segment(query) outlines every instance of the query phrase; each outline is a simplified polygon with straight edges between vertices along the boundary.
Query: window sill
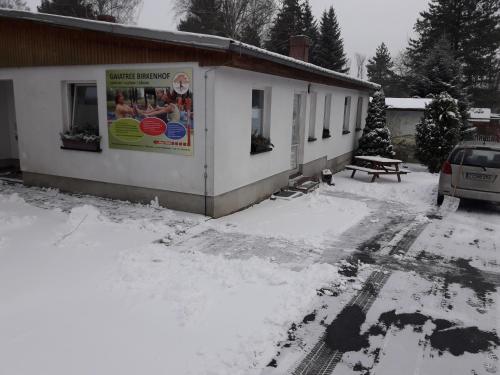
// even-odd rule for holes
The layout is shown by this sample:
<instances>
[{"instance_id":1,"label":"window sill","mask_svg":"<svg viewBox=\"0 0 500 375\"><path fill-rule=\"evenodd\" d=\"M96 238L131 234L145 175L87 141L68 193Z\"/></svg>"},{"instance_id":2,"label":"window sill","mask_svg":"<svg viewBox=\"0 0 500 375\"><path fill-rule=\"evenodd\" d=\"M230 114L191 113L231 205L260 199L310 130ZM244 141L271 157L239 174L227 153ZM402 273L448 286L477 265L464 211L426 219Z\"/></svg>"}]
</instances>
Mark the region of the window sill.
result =
<instances>
[{"instance_id":1,"label":"window sill","mask_svg":"<svg viewBox=\"0 0 500 375\"><path fill-rule=\"evenodd\" d=\"M250 154L253 155L269 152L273 150L273 148L265 148L267 149L263 149L252 151L250 151Z\"/></svg>"},{"instance_id":2,"label":"window sill","mask_svg":"<svg viewBox=\"0 0 500 375\"><path fill-rule=\"evenodd\" d=\"M308 142L313 142L317 140L317 138L313 137L309 137L308 140Z\"/></svg>"},{"instance_id":3,"label":"window sill","mask_svg":"<svg viewBox=\"0 0 500 375\"><path fill-rule=\"evenodd\" d=\"M90 152L94 152L101 153L102 151L102 149L100 147L95 149L89 149L74 147L70 147L60 146L60 149L67 150L79 151Z\"/></svg>"},{"instance_id":4,"label":"window sill","mask_svg":"<svg viewBox=\"0 0 500 375\"><path fill-rule=\"evenodd\" d=\"M351 132L347 130L344 130L342 133L344 135L352 133Z\"/></svg>"},{"instance_id":5,"label":"window sill","mask_svg":"<svg viewBox=\"0 0 500 375\"><path fill-rule=\"evenodd\" d=\"M362 128L356 128L355 131L357 132L362 131Z\"/></svg>"}]
</instances>

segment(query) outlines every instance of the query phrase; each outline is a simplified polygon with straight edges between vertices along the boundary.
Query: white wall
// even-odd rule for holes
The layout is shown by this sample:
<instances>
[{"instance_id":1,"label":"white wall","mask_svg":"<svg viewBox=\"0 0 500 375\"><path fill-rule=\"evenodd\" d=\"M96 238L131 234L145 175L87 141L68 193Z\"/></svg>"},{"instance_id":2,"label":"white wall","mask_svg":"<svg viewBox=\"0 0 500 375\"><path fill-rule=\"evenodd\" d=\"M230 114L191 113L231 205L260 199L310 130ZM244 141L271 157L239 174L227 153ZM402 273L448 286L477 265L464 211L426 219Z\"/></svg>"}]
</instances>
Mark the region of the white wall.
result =
<instances>
[{"instance_id":1,"label":"white wall","mask_svg":"<svg viewBox=\"0 0 500 375\"><path fill-rule=\"evenodd\" d=\"M195 63L181 63L177 64L159 64L87 66L47 67L12 69L0 69L0 79L13 79L18 129L21 168L25 171L152 188L162 189L197 194L204 194L204 167L205 161L204 138L204 73ZM193 67L194 117L195 128L194 137L194 156L187 156L149 152L112 149L108 148L108 134L107 129L105 73L106 69L126 68L124 69L171 67ZM63 110L62 81L96 81L98 93L99 131L102 136L101 147L103 153L97 153L60 149L61 144L59 134L63 129ZM208 183L208 193L213 193L212 184Z\"/></svg>"},{"instance_id":2,"label":"white wall","mask_svg":"<svg viewBox=\"0 0 500 375\"><path fill-rule=\"evenodd\" d=\"M16 125L13 85L11 80L0 80L0 159L18 159L19 155L16 137Z\"/></svg>"},{"instance_id":3,"label":"white wall","mask_svg":"<svg viewBox=\"0 0 500 375\"><path fill-rule=\"evenodd\" d=\"M214 94L215 108L214 124L215 128L214 160L215 170L214 190L216 195L224 193L290 169L290 154L292 123L293 93L307 93L308 82L229 68L220 68L215 71L215 90ZM316 142L307 142L309 117L309 99L308 94L303 135L304 139L304 149L303 158L299 157L299 162L304 164L325 156L331 159L353 150L361 132L355 132L357 96L363 95L365 99L362 120L364 125L368 103L368 92L364 92L322 85L312 84L311 91L317 91ZM270 133L271 140L275 147L273 151L254 155L250 155L251 123L251 93L253 88L260 89L272 86ZM333 102L330 129L332 138L322 140L324 97L327 93L333 93ZM343 135L342 128L345 96L352 96L350 123L351 134Z\"/></svg>"},{"instance_id":4,"label":"white wall","mask_svg":"<svg viewBox=\"0 0 500 375\"><path fill-rule=\"evenodd\" d=\"M307 142L307 135L305 142L304 159L304 163L310 162L326 155L329 160L349 152L357 147L357 142L363 131L355 131L356 114L358 97L361 96L364 98L363 102L362 119L361 123L363 128L367 113L369 96L368 92L321 85L311 84L311 92L318 92L317 100L315 133L317 140L313 142ZM325 96L332 93L332 103L330 119L330 138L322 139L322 138ZM350 134L343 134L344 104L346 96L351 96L350 120L349 125ZM308 112L306 126L306 134L308 134L309 121L310 117ZM308 99L308 111L310 110Z\"/></svg>"},{"instance_id":5,"label":"white wall","mask_svg":"<svg viewBox=\"0 0 500 375\"><path fill-rule=\"evenodd\" d=\"M416 126L420 121L423 116L424 111L398 110L387 110L387 124L390 130L393 137L397 137L411 135L416 135Z\"/></svg>"}]
</instances>

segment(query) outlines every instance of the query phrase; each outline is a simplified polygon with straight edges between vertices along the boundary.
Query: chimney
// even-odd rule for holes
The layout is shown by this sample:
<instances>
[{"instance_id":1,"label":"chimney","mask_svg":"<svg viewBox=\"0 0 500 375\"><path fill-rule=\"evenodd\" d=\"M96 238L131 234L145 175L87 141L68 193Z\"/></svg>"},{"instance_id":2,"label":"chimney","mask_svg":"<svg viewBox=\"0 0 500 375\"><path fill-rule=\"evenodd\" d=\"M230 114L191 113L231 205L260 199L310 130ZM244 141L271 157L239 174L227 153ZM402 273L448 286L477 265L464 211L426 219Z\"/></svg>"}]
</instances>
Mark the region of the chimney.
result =
<instances>
[{"instance_id":1,"label":"chimney","mask_svg":"<svg viewBox=\"0 0 500 375\"><path fill-rule=\"evenodd\" d=\"M309 63L309 48L311 44L311 40L308 36L302 35L297 35L295 36L291 36L289 42L289 56L293 58L301 60Z\"/></svg>"}]
</instances>

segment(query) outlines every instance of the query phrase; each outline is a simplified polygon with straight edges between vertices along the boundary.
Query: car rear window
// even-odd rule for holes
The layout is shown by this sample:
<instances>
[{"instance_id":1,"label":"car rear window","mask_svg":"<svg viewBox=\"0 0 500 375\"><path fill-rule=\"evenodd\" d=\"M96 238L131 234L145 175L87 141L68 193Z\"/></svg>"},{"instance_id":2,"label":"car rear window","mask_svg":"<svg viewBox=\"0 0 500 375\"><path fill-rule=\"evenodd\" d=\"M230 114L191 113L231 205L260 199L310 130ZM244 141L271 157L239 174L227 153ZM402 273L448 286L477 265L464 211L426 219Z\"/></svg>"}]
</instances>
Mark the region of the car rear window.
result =
<instances>
[{"instance_id":1,"label":"car rear window","mask_svg":"<svg viewBox=\"0 0 500 375\"><path fill-rule=\"evenodd\" d=\"M463 160L463 165L470 166L479 166L489 168L500 168L500 151L486 148L464 148L455 150L451 156L450 160L451 164L462 164L462 158Z\"/></svg>"}]
</instances>

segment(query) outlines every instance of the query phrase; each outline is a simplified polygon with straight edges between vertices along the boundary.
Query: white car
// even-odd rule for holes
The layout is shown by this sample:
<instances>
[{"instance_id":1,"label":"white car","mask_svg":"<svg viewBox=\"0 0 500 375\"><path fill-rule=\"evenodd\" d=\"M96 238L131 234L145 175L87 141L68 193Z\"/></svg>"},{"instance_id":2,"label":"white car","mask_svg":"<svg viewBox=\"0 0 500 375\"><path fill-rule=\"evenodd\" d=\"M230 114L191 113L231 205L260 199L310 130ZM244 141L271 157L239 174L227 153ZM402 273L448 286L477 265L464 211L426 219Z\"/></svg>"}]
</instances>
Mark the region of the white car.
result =
<instances>
[{"instance_id":1,"label":"white car","mask_svg":"<svg viewBox=\"0 0 500 375\"><path fill-rule=\"evenodd\" d=\"M437 201L438 206L442 204L445 195L461 198L490 201L495 202L500 202L500 143L490 143L464 142L455 147L443 165L440 174Z\"/></svg>"}]
</instances>

